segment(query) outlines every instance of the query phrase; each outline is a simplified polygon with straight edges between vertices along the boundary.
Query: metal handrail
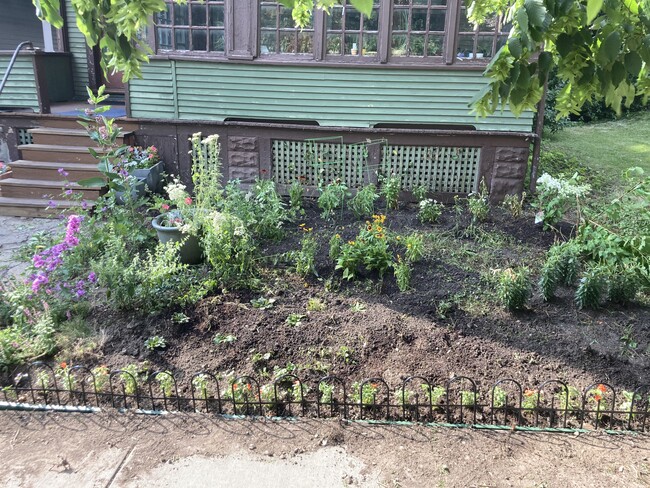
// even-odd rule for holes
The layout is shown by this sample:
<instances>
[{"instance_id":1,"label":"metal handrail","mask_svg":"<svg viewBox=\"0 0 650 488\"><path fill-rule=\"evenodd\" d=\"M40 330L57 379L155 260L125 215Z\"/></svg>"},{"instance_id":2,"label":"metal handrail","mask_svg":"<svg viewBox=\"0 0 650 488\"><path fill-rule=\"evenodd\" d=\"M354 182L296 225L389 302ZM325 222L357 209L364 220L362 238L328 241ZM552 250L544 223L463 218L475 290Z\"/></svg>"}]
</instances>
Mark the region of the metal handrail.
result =
<instances>
[{"instance_id":1,"label":"metal handrail","mask_svg":"<svg viewBox=\"0 0 650 488\"><path fill-rule=\"evenodd\" d=\"M22 41L16 48L8 65L7 71L5 73L0 84L0 95L3 90L20 50L24 47L28 45L31 50L35 50L31 41Z\"/></svg>"}]
</instances>

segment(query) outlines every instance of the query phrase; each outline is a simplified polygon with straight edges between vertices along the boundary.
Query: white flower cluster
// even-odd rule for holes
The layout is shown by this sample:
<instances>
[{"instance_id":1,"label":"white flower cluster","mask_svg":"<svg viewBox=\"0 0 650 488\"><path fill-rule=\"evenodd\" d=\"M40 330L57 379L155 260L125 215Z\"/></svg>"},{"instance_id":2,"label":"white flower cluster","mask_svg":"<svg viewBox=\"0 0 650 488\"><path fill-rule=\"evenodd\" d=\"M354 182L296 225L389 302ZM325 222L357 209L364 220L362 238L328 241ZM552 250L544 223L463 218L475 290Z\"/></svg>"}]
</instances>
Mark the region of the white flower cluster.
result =
<instances>
[{"instance_id":1,"label":"white flower cluster","mask_svg":"<svg viewBox=\"0 0 650 488\"><path fill-rule=\"evenodd\" d=\"M165 189L170 199L174 202L183 201L188 195L186 191L186 186L179 181L178 179L174 179L173 183L168 184Z\"/></svg>"},{"instance_id":2,"label":"white flower cluster","mask_svg":"<svg viewBox=\"0 0 650 488\"><path fill-rule=\"evenodd\" d=\"M584 184L582 185L577 183L578 177L576 172L570 179L558 178L553 177L547 173L544 173L537 181L538 184L543 192L552 191L563 197L581 197L588 193L591 189L590 184Z\"/></svg>"},{"instance_id":3,"label":"white flower cluster","mask_svg":"<svg viewBox=\"0 0 650 488\"><path fill-rule=\"evenodd\" d=\"M433 205L437 204L437 201L429 198L427 198L420 201L419 204L420 209L425 209L430 206Z\"/></svg>"}]
</instances>

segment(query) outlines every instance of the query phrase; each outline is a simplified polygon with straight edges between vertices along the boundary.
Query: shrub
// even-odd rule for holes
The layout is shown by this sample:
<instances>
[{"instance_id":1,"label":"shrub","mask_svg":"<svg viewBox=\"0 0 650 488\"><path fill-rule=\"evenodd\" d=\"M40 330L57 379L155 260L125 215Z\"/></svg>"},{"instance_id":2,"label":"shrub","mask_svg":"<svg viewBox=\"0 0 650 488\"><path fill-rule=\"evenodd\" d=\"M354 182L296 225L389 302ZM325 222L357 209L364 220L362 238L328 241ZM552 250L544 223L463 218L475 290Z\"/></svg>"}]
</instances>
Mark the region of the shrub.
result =
<instances>
[{"instance_id":1,"label":"shrub","mask_svg":"<svg viewBox=\"0 0 650 488\"><path fill-rule=\"evenodd\" d=\"M576 172L571 178L567 179L561 175L556 178L552 177L548 173L544 173L537 181L538 187L538 193L537 200L532 206L538 210L535 221L538 223L542 222L545 228L552 227L561 221L565 216L569 209L573 208L578 209L577 204L578 200L587 195L591 189L590 185L586 184L580 184L580 179Z\"/></svg>"},{"instance_id":2,"label":"shrub","mask_svg":"<svg viewBox=\"0 0 650 488\"><path fill-rule=\"evenodd\" d=\"M304 188L300 181L294 181L289 189L289 196L290 206L295 215L299 213L304 215L304 208L303 210L302 205L304 194Z\"/></svg>"},{"instance_id":3,"label":"shrub","mask_svg":"<svg viewBox=\"0 0 650 488\"><path fill-rule=\"evenodd\" d=\"M502 203L502 207L507 211L508 211L513 218L520 218L523 212L524 203L526 196L526 192L523 192L521 196L515 195L506 195Z\"/></svg>"},{"instance_id":4,"label":"shrub","mask_svg":"<svg viewBox=\"0 0 650 488\"><path fill-rule=\"evenodd\" d=\"M467 198L468 209L472 217L472 221L473 223L486 221L488 217L490 209L489 200L489 194L485 180L482 180L478 192L470 193Z\"/></svg>"},{"instance_id":5,"label":"shrub","mask_svg":"<svg viewBox=\"0 0 650 488\"><path fill-rule=\"evenodd\" d=\"M384 228L385 216L381 215L375 215L372 222L368 221L355 240L341 244L341 249L337 261L335 269L341 269L343 273L343 278L349 280L356 277L359 272L364 268L369 271L377 271L381 277L392 266L393 258L389 248L388 242Z\"/></svg>"},{"instance_id":6,"label":"shrub","mask_svg":"<svg viewBox=\"0 0 650 488\"><path fill-rule=\"evenodd\" d=\"M608 269L608 300L613 303L624 305L633 301L640 287L638 276L638 270L631 266L619 266Z\"/></svg>"},{"instance_id":7,"label":"shrub","mask_svg":"<svg viewBox=\"0 0 650 488\"><path fill-rule=\"evenodd\" d=\"M369 184L358 191L354 197L350 200L348 205L350 209L355 215L357 218L368 217L374 214L374 206L375 202L379 197L375 185Z\"/></svg>"},{"instance_id":8,"label":"shrub","mask_svg":"<svg viewBox=\"0 0 650 488\"><path fill-rule=\"evenodd\" d=\"M397 285L400 291L403 292L407 291L410 287L411 276L412 272L411 266L409 262L403 261L398 254L397 260L393 265L395 278L396 278Z\"/></svg>"},{"instance_id":9,"label":"shrub","mask_svg":"<svg viewBox=\"0 0 650 488\"><path fill-rule=\"evenodd\" d=\"M401 239L405 248L405 255L406 261L410 263L414 263L420 261L424 255L424 238L422 234L417 233L413 233Z\"/></svg>"},{"instance_id":10,"label":"shrub","mask_svg":"<svg viewBox=\"0 0 650 488\"><path fill-rule=\"evenodd\" d=\"M444 205L432 199L424 199L419 202L419 206L418 219L423 223L433 223L437 222L441 215L444 208Z\"/></svg>"},{"instance_id":11,"label":"shrub","mask_svg":"<svg viewBox=\"0 0 650 488\"><path fill-rule=\"evenodd\" d=\"M606 294L607 288L607 270L600 265L592 265L583 273L576 291L575 300L576 304L580 309L587 308L598 308Z\"/></svg>"},{"instance_id":12,"label":"shrub","mask_svg":"<svg viewBox=\"0 0 650 488\"><path fill-rule=\"evenodd\" d=\"M548 301L555 296L555 292L558 286L563 285L572 286L577 277L580 265L580 247L576 241L572 240L565 243L555 244L550 248L547 254L547 258L542 268L539 284L543 298Z\"/></svg>"},{"instance_id":13,"label":"shrub","mask_svg":"<svg viewBox=\"0 0 650 488\"><path fill-rule=\"evenodd\" d=\"M329 184L322 189L318 201L318 205L322 212L321 216L325 219L328 219L332 217L336 209L343 208L348 189L346 185L339 180L334 181Z\"/></svg>"},{"instance_id":14,"label":"shrub","mask_svg":"<svg viewBox=\"0 0 650 488\"><path fill-rule=\"evenodd\" d=\"M297 252L295 261L296 273L301 276L305 277L312 273L316 274L315 261L315 256L318 250L319 245L310 230L306 229L307 234L303 238L301 241L301 249Z\"/></svg>"},{"instance_id":15,"label":"shrub","mask_svg":"<svg viewBox=\"0 0 650 488\"><path fill-rule=\"evenodd\" d=\"M388 177L381 177L381 183L380 194L384 197L386 204L386 209L389 210L398 208L399 196L401 189L401 181L400 177L393 174Z\"/></svg>"},{"instance_id":16,"label":"shrub","mask_svg":"<svg viewBox=\"0 0 650 488\"><path fill-rule=\"evenodd\" d=\"M520 310L524 308L527 301L531 295L531 287L530 272L528 268L524 267L520 267L515 269L509 268L498 272L497 293L500 302L511 311Z\"/></svg>"}]
</instances>

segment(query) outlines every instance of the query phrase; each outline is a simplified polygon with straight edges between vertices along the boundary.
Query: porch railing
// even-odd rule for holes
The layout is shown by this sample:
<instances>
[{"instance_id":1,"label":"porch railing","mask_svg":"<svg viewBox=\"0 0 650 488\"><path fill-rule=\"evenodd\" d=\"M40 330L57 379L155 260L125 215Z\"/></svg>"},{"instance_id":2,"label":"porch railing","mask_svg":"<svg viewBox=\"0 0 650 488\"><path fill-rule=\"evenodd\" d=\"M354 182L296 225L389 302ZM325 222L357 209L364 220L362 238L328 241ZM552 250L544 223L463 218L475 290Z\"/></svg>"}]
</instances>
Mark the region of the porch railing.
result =
<instances>
[{"instance_id":1,"label":"porch railing","mask_svg":"<svg viewBox=\"0 0 650 488\"><path fill-rule=\"evenodd\" d=\"M0 83L0 94L1 94L5 86L15 62L18 55L21 50L25 47L29 46L29 49L34 50L33 45L31 41L22 41L16 48L10 60L6 71Z\"/></svg>"}]
</instances>

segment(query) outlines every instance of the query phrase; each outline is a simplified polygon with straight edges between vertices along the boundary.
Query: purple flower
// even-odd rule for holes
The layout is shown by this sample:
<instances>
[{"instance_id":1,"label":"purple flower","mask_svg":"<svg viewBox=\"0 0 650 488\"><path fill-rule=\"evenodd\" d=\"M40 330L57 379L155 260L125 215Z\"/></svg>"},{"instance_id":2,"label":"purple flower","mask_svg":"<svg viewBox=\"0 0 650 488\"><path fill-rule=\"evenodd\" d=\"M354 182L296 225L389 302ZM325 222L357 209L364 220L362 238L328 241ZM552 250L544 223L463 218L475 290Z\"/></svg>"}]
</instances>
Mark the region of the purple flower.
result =
<instances>
[{"instance_id":1,"label":"purple flower","mask_svg":"<svg viewBox=\"0 0 650 488\"><path fill-rule=\"evenodd\" d=\"M59 174L65 177L66 177L70 174L68 172L63 169L65 168L59 168L58 171Z\"/></svg>"},{"instance_id":2,"label":"purple flower","mask_svg":"<svg viewBox=\"0 0 650 488\"><path fill-rule=\"evenodd\" d=\"M55 201L51 200L49 200L48 205L49 208L55 208L57 205Z\"/></svg>"},{"instance_id":3,"label":"purple flower","mask_svg":"<svg viewBox=\"0 0 650 488\"><path fill-rule=\"evenodd\" d=\"M86 294L85 290L81 289L77 289L76 294L76 296L79 298Z\"/></svg>"},{"instance_id":4,"label":"purple flower","mask_svg":"<svg viewBox=\"0 0 650 488\"><path fill-rule=\"evenodd\" d=\"M32 283L32 291L36 293L37 292L39 291L40 287L49 282L49 281L48 277L44 274L43 273L39 273L35 278L33 282Z\"/></svg>"},{"instance_id":5,"label":"purple flower","mask_svg":"<svg viewBox=\"0 0 650 488\"><path fill-rule=\"evenodd\" d=\"M81 205L83 210L87 210L88 206L88 203L84 200Z\"/></svg>"},{"instance_id":6,"label":"purple flower","mask_svg":"<svg viewBox=\"0 0 650 488\"><path fill-rule=\"evenodd\" d=\"M87 109L84 109L84 114L87 116L92 116L94 114L94 110L89 108L85 108Z\"/></svg>"},{"instance_id":7,"label":"purple flower","mask_svg":"<svg viewBox=\"0 0 650 488\"><path fill-rule=\"evenodd\" d=\"M67 189L65 192L65 194L69 196L72 195L73 191L71 189Z\"/></svg>"},{"instance_id":8,"label":"purple flower","mask_svg":"<svg viewBox=\"0 0 650 488\"><path fill-rule=\"evenodd\" d=\"M88 276L88 281L92 283L95 283L97 279L95 272L90 272Z\"/></svg>"}]
</instances>

